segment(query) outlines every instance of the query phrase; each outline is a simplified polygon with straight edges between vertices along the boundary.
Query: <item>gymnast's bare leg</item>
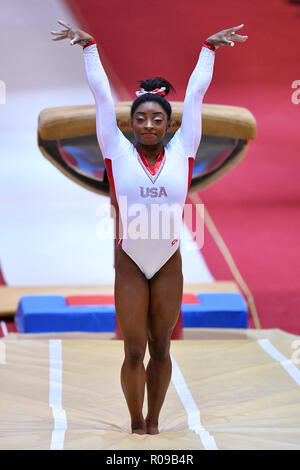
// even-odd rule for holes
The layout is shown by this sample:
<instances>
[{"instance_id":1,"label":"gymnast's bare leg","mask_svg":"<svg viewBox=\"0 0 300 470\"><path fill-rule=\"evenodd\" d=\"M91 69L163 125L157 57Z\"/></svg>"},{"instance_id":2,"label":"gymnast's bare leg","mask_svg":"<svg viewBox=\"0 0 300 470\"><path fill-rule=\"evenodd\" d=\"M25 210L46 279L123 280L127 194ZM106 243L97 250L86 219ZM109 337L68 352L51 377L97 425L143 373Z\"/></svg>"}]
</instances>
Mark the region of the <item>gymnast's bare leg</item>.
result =
<instances>
[{"instance_id":1,"label":"gymnast's bare leg","mask_svg":"<svg viewBox=\"0 0 300 470\"><path fill-rule=\"evenodd\" d=\"M121 384L128 406L131 418L131 427L132 433L145 434L147 431L146 423L142 413L144 398L146 375L143 362L147 343L147 321L149 306L149 286L148 281L133 260L124 252L119 244L116 249L115 266L115 304L117 317L124 341L125 358L121 370Z\"/></svg>"},{"instance_id":2,"label":"gymnast's bare leg","mask_svg":"<svg viewBox=\"0 0 300 470\"><path fill-rule=\"evenodd\" d=\"M181 257L179 249L156 274L149 282L133 260L118 246L116 250L115 276L115 301L117 317L124 340L125 357L121 371L121 383L131 417L131 429L133 433L144 434L157 434L159 414L170 382L171 375L170 342L172 332L179 315L182 297L183 283ZM145 387L147 382L148 410L146 419L144 419L142 411L143 407ZM150 358L146 373L143 362L148 341Z\"/></svg>"},{"instance_id":3,"label":"gymnast's bare leg","mask_svg":"<svg viewBox=\"0 0 300 470\"><path fill-rule=\"evenodd\" d=\"M180 313L183 289L183 281L181 256L179 248L168 261L155 275L149 282L150 288L150 302L148 322L148 343L150 358L146 372L146 378L148 402L148 413L146 417L147 431L148 434L158 434L158 422L160 411L164 401L171 377L172 366L170 356L170 347L171 335Z\"/></svg>"}]
</instances>

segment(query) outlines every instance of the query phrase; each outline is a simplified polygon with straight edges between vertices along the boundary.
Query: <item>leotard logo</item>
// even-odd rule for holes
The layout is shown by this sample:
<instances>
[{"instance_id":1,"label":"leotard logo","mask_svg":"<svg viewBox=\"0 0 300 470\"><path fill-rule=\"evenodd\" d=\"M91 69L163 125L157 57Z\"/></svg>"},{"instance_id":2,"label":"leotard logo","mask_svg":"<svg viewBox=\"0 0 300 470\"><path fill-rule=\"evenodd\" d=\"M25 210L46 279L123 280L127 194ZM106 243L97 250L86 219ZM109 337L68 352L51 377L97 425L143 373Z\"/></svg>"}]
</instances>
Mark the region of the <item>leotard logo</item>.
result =
<instances>
[{"instance_id":1,"label":"leotard logo","mask_svg":"<svg viewBox=\"0 0 300 470\"><path fill-rule=\"evenodd\" d=\"M165 187L161 187L157 188L157 187L152 188L146 187L140 187L140 193L141 197L145 198L149 197L156 198L154 197L159 197L159 198L163 196L167 197L167 193Z\"/></svg>"}]
</instances>

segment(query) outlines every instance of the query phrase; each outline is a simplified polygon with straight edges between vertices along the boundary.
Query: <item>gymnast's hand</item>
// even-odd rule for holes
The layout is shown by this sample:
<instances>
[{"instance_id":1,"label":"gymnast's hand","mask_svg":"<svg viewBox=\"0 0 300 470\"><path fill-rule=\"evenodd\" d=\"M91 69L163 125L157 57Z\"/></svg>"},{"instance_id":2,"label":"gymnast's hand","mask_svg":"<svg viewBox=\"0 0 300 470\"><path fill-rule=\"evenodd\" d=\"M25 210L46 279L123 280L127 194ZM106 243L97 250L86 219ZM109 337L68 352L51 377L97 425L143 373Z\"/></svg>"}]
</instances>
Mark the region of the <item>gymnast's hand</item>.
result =
<instances>
[{"instance_id":1,"label":"gymnast's hand","mask_svg":"<svg viewBox=\"0 0 300 470\"><path fill-rule=\"evenodd\" d=\"M89 34L79 29L75 29L60 20L56 21L65 28L59 31L51 31L51 34L56 37L52 37L53 42L54 41L58 41L60 40L69 38L71 40L69 45L73 45L77 44L83 46L89 42L92 38L93 37Z\"/></svg>"},{"instance_id":2,"label":"gymnast's hand","mask_svg":"<svg viewBox=\"0 0 300 470\"><path fill-rule=\"evenodd\" d=\"M221 31L207 38L207 41L213 45L216 49L221 46L226 45L233 47L234 45L234 41L241 42L245 42L248 38L248 36L245 36L237 34L234 32L240 29L245 25L241 23L241 25L227 29Z\"/></svg>"}]
</instances>

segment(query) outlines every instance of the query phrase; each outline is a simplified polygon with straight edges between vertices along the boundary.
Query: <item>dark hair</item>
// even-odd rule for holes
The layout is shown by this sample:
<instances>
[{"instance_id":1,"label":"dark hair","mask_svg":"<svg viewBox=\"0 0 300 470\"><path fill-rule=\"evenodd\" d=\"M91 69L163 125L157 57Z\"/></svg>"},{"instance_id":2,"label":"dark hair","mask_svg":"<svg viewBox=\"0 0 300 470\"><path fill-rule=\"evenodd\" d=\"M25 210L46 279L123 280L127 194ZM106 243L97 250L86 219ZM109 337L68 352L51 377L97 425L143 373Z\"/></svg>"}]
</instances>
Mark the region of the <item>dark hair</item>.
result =
<instances>
[{"instance_id":1,"label":"dark hair","mask_svg":"<svg viewBox=\"0 0 300 470\"><path fill-rule=\"evenodd\" d=\"M154 101L160 104L163 108L167 114L169 120L172 113L172 109L170 104L163 95L149 93L157 88L165 87L166 88L165 92L167 96L170 91L175 93L175 89L168 81L163 78L159 77L155 77L143 81L143 80L137 81L140 87L149 92L142 95L138 97L133 103L131 109L131 118L138 106L143 103L149 101Z\"/></svg>"}]
</instances>

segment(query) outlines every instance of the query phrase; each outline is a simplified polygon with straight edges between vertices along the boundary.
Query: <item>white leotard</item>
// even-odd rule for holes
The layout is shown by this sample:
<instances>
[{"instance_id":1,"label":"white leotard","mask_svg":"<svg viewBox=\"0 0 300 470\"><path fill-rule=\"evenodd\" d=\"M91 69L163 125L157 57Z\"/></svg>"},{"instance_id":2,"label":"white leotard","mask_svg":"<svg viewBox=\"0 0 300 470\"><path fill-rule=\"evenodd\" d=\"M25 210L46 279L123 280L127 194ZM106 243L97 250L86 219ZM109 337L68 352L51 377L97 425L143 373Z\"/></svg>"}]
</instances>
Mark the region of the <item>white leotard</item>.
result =
<instances>
[{"instance_id":1,"label":"white leotard","mask_svg":"<svg viewBox=\"0 0 300 470\"><path fill-rule=\"evenodd\" d=\"M157 172L151 175L151 167L135 147L123 134L117 126L115 110L108 79L99 58L97 46L93 44L83 49L85 68L89 85L94 96L96 107L96 129L98 142L104 159L110 184L114 191L119 208L123 229L122 239L119 241L123 249L136 263L147 279L151 279L174 253L179 247L178 233L174 229L174 223L181 219L191 177L193 162L201 139L202 101L212 79L215 51L203 46L197 64L189 80L184 101L181 127L175 133L156 162ZM159 219L157 215L158 209L165 210L164 216ZM171 223L170 234L168 226L163 224L168 216Z\"/></svg>"}]
</instances>

